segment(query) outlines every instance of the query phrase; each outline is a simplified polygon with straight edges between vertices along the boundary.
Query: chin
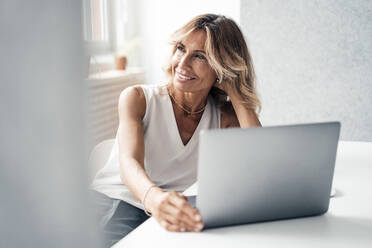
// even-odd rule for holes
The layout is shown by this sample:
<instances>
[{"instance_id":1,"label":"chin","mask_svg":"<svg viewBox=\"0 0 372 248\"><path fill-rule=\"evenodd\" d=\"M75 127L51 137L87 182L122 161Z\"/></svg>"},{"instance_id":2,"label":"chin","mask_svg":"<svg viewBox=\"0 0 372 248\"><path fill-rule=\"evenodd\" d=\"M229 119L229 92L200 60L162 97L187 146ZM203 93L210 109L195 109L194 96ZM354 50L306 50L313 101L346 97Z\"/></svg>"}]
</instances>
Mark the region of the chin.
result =
<instances>
[{"instance_id":1,"label":"chin","mask_svg":"<svg viewBox=\"0 0 372 248\"><path fill-rule=\"evenodd\" d=\"M188 83L183 83L176 81L178 80L173 80L172 84L175 89L186 92L192 92L197 91L199 90L195 90L195 86L193 85L196 85L192 82Z\"/></svg>"},{"instance_id":2,"label":"chin","mask_svg":"<svg viewBox=\"0 0 372 248\"><path fill-rule=\"evenodd\" d=\"M190 82L180 82L176 79L173 79L173 80L172 84L175 89L184 92L198 92L206 90L209 87L196 80L194 80Z\"/></svg>"}]
</instances>

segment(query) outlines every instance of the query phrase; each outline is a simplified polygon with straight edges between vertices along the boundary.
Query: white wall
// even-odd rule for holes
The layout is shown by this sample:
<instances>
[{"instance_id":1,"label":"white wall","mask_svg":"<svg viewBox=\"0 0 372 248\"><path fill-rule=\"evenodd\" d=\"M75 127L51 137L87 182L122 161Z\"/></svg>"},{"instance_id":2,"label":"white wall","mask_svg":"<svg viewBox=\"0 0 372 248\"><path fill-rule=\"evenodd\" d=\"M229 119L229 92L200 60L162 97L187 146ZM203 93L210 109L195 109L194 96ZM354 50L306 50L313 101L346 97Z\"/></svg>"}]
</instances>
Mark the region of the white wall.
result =
<instances>
[{"instance_id":1,"label":"white wall","mask_svg":"<svg viewBox=\"0 0 372 248\"><path fill-rule=\"evenodd\" d=\"M139 34L142 38L142 47L141 54L143 66L146 74L146 83L152 84L162 82L166 79L164 73L161 69L169 52L168 41L169 36L177 29L197 15L208 13L222 14L232 18L238 23L240 19L240 0L206 0L202 1L194 0L185 1L165 0L155 1L139 0L138 5L139 13L138 17L139 27Z\"/></svg>"},{"instance_id":2,"label":"white wall","mask_svg":"<svg viewBox=\"0 0 372 248\"><path fill-rule=\"evenodd\" d=\"M262 1L241 1L241 23L252 54L258 78L259 92L262 98L263 108L261 119L264 125L271 125L291 123L337 120L342 121L341 140L353 140L372 141L372 1L367 0L349 1L294 0L282 1L260 0Z\"/></svg>"}]
</instances>

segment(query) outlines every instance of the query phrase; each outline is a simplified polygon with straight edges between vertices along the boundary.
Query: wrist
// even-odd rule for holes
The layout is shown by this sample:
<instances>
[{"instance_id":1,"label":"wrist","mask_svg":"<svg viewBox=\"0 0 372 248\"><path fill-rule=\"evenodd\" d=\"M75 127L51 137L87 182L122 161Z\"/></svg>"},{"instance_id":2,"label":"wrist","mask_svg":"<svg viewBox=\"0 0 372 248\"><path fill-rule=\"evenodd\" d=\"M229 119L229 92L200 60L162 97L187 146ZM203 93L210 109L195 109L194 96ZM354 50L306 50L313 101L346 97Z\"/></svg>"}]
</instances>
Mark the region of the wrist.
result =
<instances>
[{"instance_id":1,"label":"wrist","mask_svg":"<svg viewBox=\"0 0 372 248\"><path fill-rule=\"evenodd\" d=\"M145 198L143 203L144 207L148 212L153 213L156 205L156 200L158 196L162 193L163 193L163 190L159 187L152 187L147 194L146 198Z\"/></svg>"},{"instance_id":2,"label":"wrist","mask_svg":"<svg viewBox=\"0 0 372 248\"><path fill-rule=\"evenodd\" d=\"M235 89L232 88L234 87L225 87L224 90L226 92L227 96L229 96L230 99L235 98L237 97L237 93L236 93Z\"/></svg>"},{"instance_id":3,"label":"wrist","mask_svg":"<svg viewBox=\"0 0 372 248\"><path fill-rule=\"evenodd\" d=\"M229 90L231 91L226 92L229 98L230 102L234 105L235 105L239 103L240 103L241 97L233 90Z\"/></svg>"}]
</instances>

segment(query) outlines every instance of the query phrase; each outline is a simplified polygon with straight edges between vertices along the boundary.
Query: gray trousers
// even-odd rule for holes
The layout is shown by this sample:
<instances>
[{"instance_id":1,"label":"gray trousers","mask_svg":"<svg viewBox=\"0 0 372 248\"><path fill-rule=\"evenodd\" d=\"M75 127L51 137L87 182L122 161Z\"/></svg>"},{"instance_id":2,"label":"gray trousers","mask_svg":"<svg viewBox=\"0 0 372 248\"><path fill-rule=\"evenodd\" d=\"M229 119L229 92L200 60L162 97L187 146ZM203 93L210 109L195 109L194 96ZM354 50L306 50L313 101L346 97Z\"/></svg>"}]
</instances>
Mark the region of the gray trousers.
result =
<instances>
[{"instance_id":1,"label":"gray trousers","mask_svg":"<svg viewBox=\"0 0 372 248\"><path fill-rule=\"evenodd\" d=\"M93 196L94 206L97 218L99 229L103 236L104 242L104 247L110 247L126 236L129 233L142 223L149 218L142 209L133 206L121 200L111 198L99 192L93 191Z\"/></svg>"}]
</instances>

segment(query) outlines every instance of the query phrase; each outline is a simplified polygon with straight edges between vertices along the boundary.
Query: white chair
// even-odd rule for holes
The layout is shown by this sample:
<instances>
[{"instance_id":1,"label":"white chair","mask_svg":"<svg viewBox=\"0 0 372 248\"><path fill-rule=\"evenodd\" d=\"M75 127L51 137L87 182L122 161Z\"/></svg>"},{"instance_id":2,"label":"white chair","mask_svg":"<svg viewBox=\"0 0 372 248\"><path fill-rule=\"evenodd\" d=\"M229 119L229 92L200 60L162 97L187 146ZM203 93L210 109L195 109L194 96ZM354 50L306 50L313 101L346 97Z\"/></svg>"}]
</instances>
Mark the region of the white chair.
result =
<instances>
[{"instance_id":1,"label":"white chair","mask_svg":"<svg viewBox=\"0 0 372 248\"><path fill-rule=\"evenodd\" d=\"M89 174L90 180L90 182L92 182L97 172L102 168L103 168L107 161L110 155L110 153L114 144L115 140L116 139L109 139L101 142L94 147L89 157L90 175Z\"/></svg>"}]
</instances>

